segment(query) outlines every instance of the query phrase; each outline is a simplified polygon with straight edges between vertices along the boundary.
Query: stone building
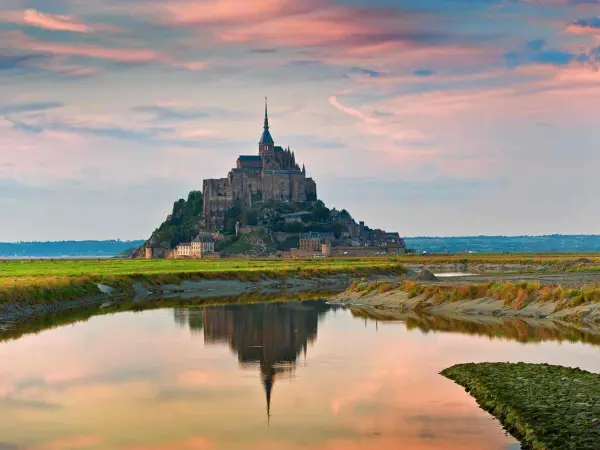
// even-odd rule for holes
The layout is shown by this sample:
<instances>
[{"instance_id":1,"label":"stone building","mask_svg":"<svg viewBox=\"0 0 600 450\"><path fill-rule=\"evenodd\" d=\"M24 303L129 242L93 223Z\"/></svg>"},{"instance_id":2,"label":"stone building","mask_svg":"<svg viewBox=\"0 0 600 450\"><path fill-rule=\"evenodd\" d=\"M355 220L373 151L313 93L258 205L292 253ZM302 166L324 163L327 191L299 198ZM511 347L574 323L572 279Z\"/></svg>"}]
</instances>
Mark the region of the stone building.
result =
<instances>
[{"instance_id":1,"label":"stone building","mask_svg":"<svg viewBox=\"0 0 600 450\"><path fill-rule=\"evenodd\" d=\"M330 244L335 237L333 233L325 232L308 232L306 233L301 233L299 237L299 250L306 252L322 252L322 244L328 243Z\"/></svg>"},{"instance_id":2,"label":"stone building","mask_svg":"<svg viewBox=\"0 0 600 450\"><path fill-rule=\"evenodd\" d=\"M213 240L208 236L199 236L191 242L191 256L201 258L207 255L215 252L215 244Z\"/></svg>"},{"instance_id":3,"label":"stone building","mask_svg":"<svg viewBox=\"0 0 600 450\"><path fill-rule=\"evenodd\" d=\"M213 239L208 235L202 235L197 237L190 243L181 243L176 246L174 253L174 258L205 258L215 254L215 244Z\"/></svg>"},{"instance_id":4,"label":"stone building","mask_svg":"<svg viewBox=\"0 0 600 450\"><path fill-rule=\"evenodd\" d=\"M236 167L231 170L226 178L204 180L203 185L204 200L203 211L206 227L210 229L222 229L224 225L225 211L235 206L241 209L251 208L261 202L296 202L315 201L317 197L316 182L311 178L307 177L305 167L300 168L293 151L275 145L269 129L268 108L265 102L265 115L263 132L259 142L258 155L240 155L237 160Z\"/></svg>"},{"instance_id":5,"label":"stone building","mask_svg":"<svg viewBox=\"0 0 600 450\"><path fill-rule=\"evenodd\" d=\"M181 243L176 246L175 251L175 257L180 258L191 257L191 243L187 242L188 243Z\"/></svg>"}]
</instances>

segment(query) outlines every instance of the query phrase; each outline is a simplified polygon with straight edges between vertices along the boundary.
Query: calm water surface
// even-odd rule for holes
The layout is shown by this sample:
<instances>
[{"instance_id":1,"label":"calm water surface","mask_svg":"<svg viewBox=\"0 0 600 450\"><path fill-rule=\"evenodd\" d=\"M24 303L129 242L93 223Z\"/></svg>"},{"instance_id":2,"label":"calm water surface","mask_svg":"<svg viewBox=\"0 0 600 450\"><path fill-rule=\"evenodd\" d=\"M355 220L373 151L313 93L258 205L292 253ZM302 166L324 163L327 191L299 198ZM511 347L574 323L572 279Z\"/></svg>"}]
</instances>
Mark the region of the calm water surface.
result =
<instances>
[{"instance_id":1,"label":"calm water surface","mask_svg":"<svg viewBox=\"0 0 600 450\"><path fill-rule=\"evenodd\" d=\"M426 332L399 322L383 323L356 317L348 310L332 308L325 303L316 302L157 310L95 317L86 322L74 324L0 343L0 450L114 449L133 450L276 449L289 450L474 449L512 449L520 447L487 413L483 412L463 389L438 374L441 369L459 362L484 361L520 361L556 363L600 372L600 353L594 345L550 342L528 344L462 333Z\"/></svg>"}]
</instances>

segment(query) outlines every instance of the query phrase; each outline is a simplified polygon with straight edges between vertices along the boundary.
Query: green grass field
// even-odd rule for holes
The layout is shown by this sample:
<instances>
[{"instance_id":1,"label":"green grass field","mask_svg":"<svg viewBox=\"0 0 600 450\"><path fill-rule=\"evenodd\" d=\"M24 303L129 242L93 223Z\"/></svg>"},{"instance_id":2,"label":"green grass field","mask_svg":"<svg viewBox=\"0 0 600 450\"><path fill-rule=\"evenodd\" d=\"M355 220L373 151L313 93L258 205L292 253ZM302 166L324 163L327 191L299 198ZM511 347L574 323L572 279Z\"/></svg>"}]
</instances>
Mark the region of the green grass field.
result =
<instances>
[{"instance_id":1,"label":"green grass field","mask_svg":"<svg viewBox=\"0 0 600 450\"><path fill-rule=\"evenodd\" d=\"M350 274L364 276L379 273L402 273L406 264L429 264L459 262L478 264L545 264L549 266L577 261L585 257L593 267L600 267L600 255L564 254L493 254L487 255L474 254L470 255L449 255L382 257L363 257L300 259L232 259L210 260L133 260L129 259L87 260L0 260L0 303L26 301L43 302L67 299L98 292L97 283L104 283L123 288L131 287L136 280L155 284L176 282L188 278L215 278L249 280L265 278L277 279L295 276L307 278L321 275Z\"/></svg>"},{"instance_id":2,"label":"green grass field","mask_svg":"<svg viewBox=\"0 0 600 450\"><path fill-rule=\"evenodd\" d=\"M294 272L301 271L346 272L354 269L389 268L405 264L430 264L458 262L500 264L545 264L552 265L575 260L582 258L583 254L491 254L487 255L474 254L470 255L446 255L383 257L361 257L310 259L232 259L210 260L125 260L119 259L97 260L0 260L0 286L35 279L40 280L55 277L141 275L186 273L209 274L229 274L248 272ZM584 255L587 260L600 265L600 255Z\"/></svg>"},{"instance_id":3,"label":"green grass field","mask_svg":"<svg viewBox=\"0 0 600 450\"><path fill-rule=\"evenodd\" d=\"M215 277L256 272L271 275L277 273L291 273L304 271L329 273L342 272L364 269L392 269L400 266L398 259L388 258L348 258L346 259L252 259L192 260L47 260L21 261L7 260L0 262L0 286L35 280L41 280L58 277L162 275L188 273Z\"/></svg>"},{"instance_id":4,"label":"green grass field","mask_svg":"<svg viewBox=\"0 0 600 450\"><path fill-rule=\"evenodd\" d=\"M53 302L98 293L97 283L105 283L123 290L130 289L138 280L151 284L177 283L185 279L237 279L245 281L254 281L263 278L278 279L294 276L306 278L322 275L347 274L362 276L378 273L400 273L405 270L398 260L391 258L348 258L346 259L318 259L302 260L280 259L263 259L183 260L46 260L24 261L7 260L0 262L0 303L19 302Z\"/></svg>"}]
</instances>

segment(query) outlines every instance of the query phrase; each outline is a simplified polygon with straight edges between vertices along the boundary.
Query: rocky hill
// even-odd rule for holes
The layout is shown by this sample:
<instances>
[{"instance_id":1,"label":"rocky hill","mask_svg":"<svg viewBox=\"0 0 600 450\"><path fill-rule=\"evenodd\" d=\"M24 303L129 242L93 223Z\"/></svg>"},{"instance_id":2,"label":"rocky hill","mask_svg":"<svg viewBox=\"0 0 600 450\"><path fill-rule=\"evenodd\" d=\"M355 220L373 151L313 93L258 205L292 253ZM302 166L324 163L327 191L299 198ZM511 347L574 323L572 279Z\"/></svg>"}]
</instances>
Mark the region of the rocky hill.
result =
<instances>
[{"instance_id":1,"label":"rocky hill","mask_svg":"<svg viewBox=\"0 0 600 450\"><path fill-rule=\"evenodd\" d=\"M356 236L360 227L346 210L329 209L321 200L309 202L277 202L261 203L254 208L244 210L234 207L225 212L225 226L223 232L225 239L217 243L217 250L226 254L242 254L254 255L289 249L298 245L298 234L302 232L329 232L336 240L349 239L349 235ZM199 191L191 191L186 199L180 199L174 204L172 213L168 215L165 221L154 231L149 239L136 251L135 256L142 257L147 246L156 249L172 249L179 243L192 241L203 229L203 194ZM251 236L235 236L236 222L243 227L256 227L243 233ZM370 228L366 227L362 231L371 232Z\"/></svg>"},{"instance_id":2,"label":"rocky hill","mask_svg":"<svg viewBox=\"0 0 600 450\"><path fill-rule=\"evenodd\" d=\"M173 248L178 244L182 242L189 242L196 237L201 229L200 223L202 219L203 197L201 191L191 191L188 196L187 200L180 199L174 203L172 212L167 217L165 221L153 232L151 236L138 250L134 256L143 256L143 250L148 247L167 249Z\"/></svg>"}]
</instances>

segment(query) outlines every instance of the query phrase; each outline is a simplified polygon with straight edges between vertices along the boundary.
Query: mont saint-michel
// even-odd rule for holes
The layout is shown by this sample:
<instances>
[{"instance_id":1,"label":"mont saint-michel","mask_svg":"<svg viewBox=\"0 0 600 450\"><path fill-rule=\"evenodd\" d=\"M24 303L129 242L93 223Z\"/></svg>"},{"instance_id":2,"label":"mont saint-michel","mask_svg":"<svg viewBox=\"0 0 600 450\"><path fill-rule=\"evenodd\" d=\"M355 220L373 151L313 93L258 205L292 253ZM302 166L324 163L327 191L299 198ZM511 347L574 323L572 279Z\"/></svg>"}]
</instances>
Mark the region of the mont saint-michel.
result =
<instances>
[{"instance_id":1,"label":"mont saint-michel","mask_svg":"<svg viewBox=\"0 0 600 450\"><path fill-rule=\"evenodd\" d=\"M204 180L203 187L204 201L203 210L206 227L214 230L223 228L225 224L225 212L235 206L245 210L261 204L272 202L292 202L297 203L317 201L317 188L314 180L307 177L304 165L300 169L293 151L276 145L269 129L268 107L265 102L264 129L258 145L258 154L250 155L240 155L237 160L236 167L231 170L226 178Z\"/></svg>"},{"instance_id":2,"label":"mont saint-michel","mask_svg":"<svg viewBox=\"0 0 600 450\"><path fill-rule=\"evenodd\" d=\"M356 221L346 209L330 209L317 197L317 182L306 174L308 170L292 148L276 145L270 127L268 105L265 99L263 129L255 154L240 153L234 166L225 177L203 180L202 191L192 191L186 200L182 199L176 202L172 212L136 255L148 258L201 258L240 255L257 256L302 257L401 254L406 252L406 246L399 233L370 228L362 221Z\"/></svg>"}]
</instances>

